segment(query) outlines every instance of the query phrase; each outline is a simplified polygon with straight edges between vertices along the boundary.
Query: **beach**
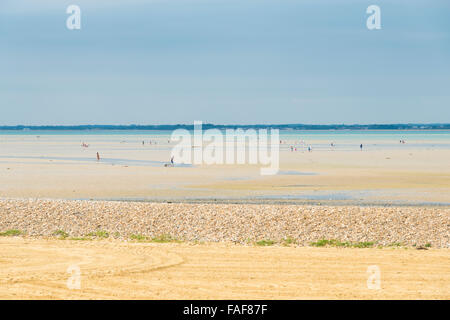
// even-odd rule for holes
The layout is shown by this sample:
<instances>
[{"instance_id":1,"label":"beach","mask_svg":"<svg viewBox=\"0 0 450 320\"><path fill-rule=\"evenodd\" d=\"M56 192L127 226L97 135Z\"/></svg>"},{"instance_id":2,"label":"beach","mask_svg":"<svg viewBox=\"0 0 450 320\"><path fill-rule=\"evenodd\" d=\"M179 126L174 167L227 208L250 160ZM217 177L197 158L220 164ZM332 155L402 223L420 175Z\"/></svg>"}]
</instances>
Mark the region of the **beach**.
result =
<instances>
[{"instance_id":1,"label":"beach","mask_svg":"<svg viewBox=\"0 0 450 320\"><path fill-rule=\"evenodd\" d=\"M170 132L138 134L134 133L96 134L87 135L84 131L66 134L13 134L0 136L0 171L2 175L0 194L2 198L40 198L165 201L217 200L266 201L290 201L314 203L336 202L344 204L437 204L450 205L450 132L421 134L406 131L395 133L368 133L348 134L341 137L337 134L290 133L279 136L284 141L280 146L280 167L277 175L265 176L260 175L261 165L200 165L184 166L175 160L175 167L163 167L170 159L170 152L176 143L169 142ZM398 139L411 135L405 144L400 144ZM102 160L96 161L96 151L100 154ZM365 146L363 151L358 149L361 141ZM290 146L295 146L298 151L290 152ZM306 150L310 144L313 148L312 153ZM80 147L82 143L90 144L87 148ZM334 137L335 147L329 145Z\"/></svg>"},{"instance_id":2,"label":"beach","mask_svg":"<svg viewBox=\"0 0 450 320\"><path fill-rule=\"evenodd\" d=\"M58 298L69 299L90 298L171 299L284 299L316 298L343 299L437 299L450 298L450 161L449 133L429 134L403 132L352 134L341 136L309 133L281 135L279 172L275 175L261 176L260 165L185 165L175 162L174 167L163 166L170 161L171 144L168 133L139 133L100 134L60 133L7 134L0 136L0 277L2 298ZM81 290L67 289L67 268L72 264L79 265L83 277ZM372 265L379 266L382 277L381 290L370 290L367 286L367 268ZM330 136L334 138L334 146L330 146ZM405 136L406 144L398 143Z\"/></svg>"},{"instance_id":3,"label":"beach","mask_svg":"<svg viewBox=\"0 0 450 320\"><path fill-rule=\"evenodd\" d=\"M146 303L146 314L160 312L167 318L283 318L280 313L304 314L306 304L275 302L270 300L332 299L409 299L450 300L450 21L448 14L450 1L377 1L196 1L62 1L0 0L0 107L3 112L0 123L0 299L99 300L167 300ZM314 313L321 311L313 302ZM334 302L331 311L339 313Z\"/></svg>"}]
</instances>

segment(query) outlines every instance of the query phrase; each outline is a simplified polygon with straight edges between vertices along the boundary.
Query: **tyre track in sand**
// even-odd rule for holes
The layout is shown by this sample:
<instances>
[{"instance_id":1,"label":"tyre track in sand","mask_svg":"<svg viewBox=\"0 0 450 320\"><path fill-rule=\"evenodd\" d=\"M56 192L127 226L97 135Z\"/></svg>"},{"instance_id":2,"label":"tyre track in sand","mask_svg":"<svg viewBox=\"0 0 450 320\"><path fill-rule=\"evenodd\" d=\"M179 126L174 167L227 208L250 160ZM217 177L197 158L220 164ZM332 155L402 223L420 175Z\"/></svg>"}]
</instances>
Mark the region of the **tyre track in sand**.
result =
<instances>
[{"instance_id":1,"label":"tyre track in sand","mask_svg":"<svg viewBox=\"0 0 450 320\"><path fill-rule=\"evenodd\" d=\"M149 273L182 264L184 261L182 257L165 248L157 248L144 244L122 243L103 241L41 240L25 239L18 250L17 239L1 239L0 262L0 286L11 292L3 298L21 298L26 296L40 298L52 298L64 296L70 296L74 298L92 297L94 294L98 298L115 298L114 292L88 285L97 281L104 282L101 278L124 277L141 273ZM70 265L77 265L80 269L83 286L82 290L68 290L67 281L71 275L67 270Z\"/></svg>"}]
</instances>

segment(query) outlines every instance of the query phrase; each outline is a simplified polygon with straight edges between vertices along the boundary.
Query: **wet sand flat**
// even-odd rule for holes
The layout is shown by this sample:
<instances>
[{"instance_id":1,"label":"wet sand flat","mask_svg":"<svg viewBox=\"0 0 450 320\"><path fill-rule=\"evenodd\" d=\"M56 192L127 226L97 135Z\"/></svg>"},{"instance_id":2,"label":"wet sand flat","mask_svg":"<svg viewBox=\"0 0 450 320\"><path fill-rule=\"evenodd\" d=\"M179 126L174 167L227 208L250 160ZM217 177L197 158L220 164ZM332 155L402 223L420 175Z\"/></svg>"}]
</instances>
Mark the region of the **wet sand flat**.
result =
<instances>
[{"instance_id":1,"label":"wet sand flat","mask_svg":"<svg viewBox=\"0 0 450 320\"><path fill-rule=\"evenodd\" d=\"M450 149L444 148L422 147L411 145L380 149L357 150L321 149L309 152L302 150L290 152L287 145L282 145L280 153L280 171L278 175L260 176L260 165L200 165L192 167L180 167L168 168L162 165L170 159L170 144L147 145L142 146L139 141L121 141L122 137L111 138L106 142L100 137L91 138L89 148L82 148L77 140L81 137L72 137L70 141L61 140L61 136L51 136L44 138L28 137L4 138L0 143L0 197L28 198L176 200L191 199L249 199L297 197L311 199L331 200L336 199L348 200L356 204L369 202L428 203L439 203L450 204ZM96 151L101 153L101 161L96 161Z\"/></svg>"}]
</instances>

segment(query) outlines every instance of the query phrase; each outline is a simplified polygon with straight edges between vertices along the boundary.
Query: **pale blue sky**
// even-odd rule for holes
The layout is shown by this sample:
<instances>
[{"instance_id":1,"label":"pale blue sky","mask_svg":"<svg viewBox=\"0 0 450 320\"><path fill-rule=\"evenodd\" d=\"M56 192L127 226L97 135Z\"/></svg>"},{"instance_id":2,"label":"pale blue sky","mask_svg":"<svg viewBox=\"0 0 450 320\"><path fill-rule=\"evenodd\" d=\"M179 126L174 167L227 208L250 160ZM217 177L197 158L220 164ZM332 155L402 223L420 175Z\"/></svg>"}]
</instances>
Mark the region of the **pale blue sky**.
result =
<instances>
[{"instance_id":1,"label":"pale blue sky","mask_svg":"<svg viewBox=\"0 0 450 320\"><path fill-rule=\"evenodd\" d=\"M369 123L450 122L450 1L416 0L367 1L359 0L157 0L69 0L0 0L0 125L91 124L165 124L188 123L199 120L221 124L238 123L306 123L311 124L350 123ZM69 4L78 4L82 11L82 30L72 32L66 28L66 9ZM369 31L366 27L366 8L372 4L380 5L382 30Z\"/></svg>"}]
</instances>

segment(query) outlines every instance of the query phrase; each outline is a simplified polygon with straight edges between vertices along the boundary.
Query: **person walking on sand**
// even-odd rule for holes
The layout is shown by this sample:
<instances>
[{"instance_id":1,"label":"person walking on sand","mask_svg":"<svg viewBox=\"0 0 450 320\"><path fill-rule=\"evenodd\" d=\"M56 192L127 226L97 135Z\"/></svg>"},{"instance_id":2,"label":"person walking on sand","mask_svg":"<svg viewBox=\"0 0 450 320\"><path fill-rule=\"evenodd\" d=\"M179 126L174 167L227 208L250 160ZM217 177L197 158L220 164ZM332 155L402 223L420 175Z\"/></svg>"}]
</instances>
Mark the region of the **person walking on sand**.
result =
<instances>
[{"instance_id":1,"label":"person walking on sand","mask_svg":"<svg viewBox=\"0 0 450 320\"><path fill-rule=\"evenodd\" d=\"M360 148L362 152L363 146L363 144L360 144Z\"/></svg>"},{"instance_id":2,"label":"person walking on sand","mask_svg":"<svg viewBox=\"0 0 450 320\"><path fill-rule=\"evenodd\" d=\"M173 166L174 163L174 156L172 156L170 161Z\"/></svg>"},{"instance_id":3,"label":"person walking on sand","mask_svg":"<svg viewBox=\"0 0 450 320\"><path fill-rule=\"evenodd\" d=\"M97 157L97 161L100 161L100 156L98 152L96 154Z\"/></svg>"}]
</instances>

